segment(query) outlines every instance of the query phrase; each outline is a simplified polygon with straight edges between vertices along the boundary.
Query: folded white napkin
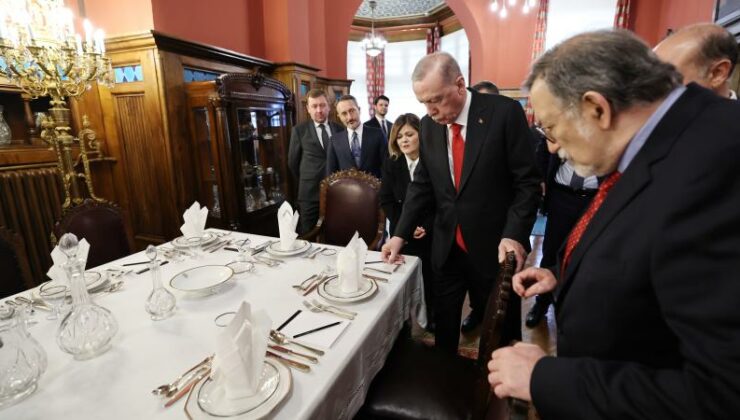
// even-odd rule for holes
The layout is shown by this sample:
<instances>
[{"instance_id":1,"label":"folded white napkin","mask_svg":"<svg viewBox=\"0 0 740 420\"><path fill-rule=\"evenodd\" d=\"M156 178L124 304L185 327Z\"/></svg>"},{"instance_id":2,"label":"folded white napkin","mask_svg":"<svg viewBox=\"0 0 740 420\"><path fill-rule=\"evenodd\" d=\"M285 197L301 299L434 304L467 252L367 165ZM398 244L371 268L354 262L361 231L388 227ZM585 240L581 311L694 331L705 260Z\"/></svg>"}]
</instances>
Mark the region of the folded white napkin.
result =
<instances>
[{"instance_id":1,"label":"folded white napkin","mask_svg":"<svg viewBox=\"0 0 740 420\"><path fill-rule=\"evenodd\" d=\"M201 208L200 204L196 201L184 212L183 217L184 223L180 229L183 234L186 238L199 237L203 236L208 213L208 208L204 206Z\"/></svg>"},{"instance_id":2,"label":"folded white napkin","mask_svg":"<svg viewBox=\"0 0 740 420\"><path fill-rule=\"evenodd\" d=\"M259 387L271 324L271 318L262 310L252 313L250 305L246 302L242 302L238 311L227 327L217 337L215 355L212 366L212 372L211 376L217 386L222 387L227 399L234 399L247 397L255 394Z\"/></svg>"},{"instance_id":3,"label":"folded white napkin","mask_svg":"<svg viewBox=\"0 0 740 420\"><path fill-rule=\"evenodd\" d=\"M299 219L299 215L298 211L294 211L288 202L285 200L278 210L278 221L280 240L280 245L281 249L286 251L291 250L298 235L295 230Z\"/></svg>"},{"instance_id":4,"label":"folded white napkin","mask_svg":"<svg viewBox=\"0 0 740 420\"><path fill-rule=\"evenodd\" d=\"M355 233L345 249L339 252L337 258L337 270L339 278L340 290L347 294L355 292L358 290L367 251L367 246L364 241L360 238L358 232Z\"/></svg>"},{"instance_id":5,"label":"folded white napkin","mask_svg":"<svg viewBox=\"0 0 740 420\"><path fill-rule=\"evenodd\" d=\"M67 284L67 277L63 266L68 262L68 257L60 250L58 245L51 251L51 257L53 261L52 267L48 270L47 275L51 280ZM84 238L78 241L78 250L76 256L83 261L83 270L85 269L86 263L90 248L90 244Z\"/></svg>"}]
</instances>

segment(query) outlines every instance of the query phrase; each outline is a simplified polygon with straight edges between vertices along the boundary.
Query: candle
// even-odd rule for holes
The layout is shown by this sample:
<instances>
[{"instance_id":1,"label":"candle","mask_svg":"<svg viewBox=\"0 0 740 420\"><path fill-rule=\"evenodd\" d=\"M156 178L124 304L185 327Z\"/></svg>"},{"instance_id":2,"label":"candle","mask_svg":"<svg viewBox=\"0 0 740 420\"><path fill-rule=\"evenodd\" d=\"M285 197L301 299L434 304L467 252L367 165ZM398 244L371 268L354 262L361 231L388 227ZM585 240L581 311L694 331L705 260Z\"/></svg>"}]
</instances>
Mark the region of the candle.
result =
<instances>
[{"instance_id":1,"label":"candle","mask_svg":"<svg viewBox=\"0 0 740 420\"><path fill-rule=\"evenodd\" d=\"M85 32L85 41L87 48L90 48L92 44L93 30L92 25L88 19L84 19L83 23L83 27Z\"/></svg>"},{"instance_id":2,"label":"candle","mask_svg":"<svg viewBox=\"0 0 740 420\"><path fill-rule=\"evenodd\" d=\"M75 39L77 51L79 55L82 55L83 53L83 49L81 36L79 34L75 34Z\"/></svg>"},{"instance_id":3,"label":"candle","mask_svg":"<svg viewBox=\"0 0 740 420\"><path fill-rule=\"evenodd\" d=\"M104 51L104 32L100 29L96 29L94 35L96 47L96 51L102 54Z\"/></svg>"}]
</instances>

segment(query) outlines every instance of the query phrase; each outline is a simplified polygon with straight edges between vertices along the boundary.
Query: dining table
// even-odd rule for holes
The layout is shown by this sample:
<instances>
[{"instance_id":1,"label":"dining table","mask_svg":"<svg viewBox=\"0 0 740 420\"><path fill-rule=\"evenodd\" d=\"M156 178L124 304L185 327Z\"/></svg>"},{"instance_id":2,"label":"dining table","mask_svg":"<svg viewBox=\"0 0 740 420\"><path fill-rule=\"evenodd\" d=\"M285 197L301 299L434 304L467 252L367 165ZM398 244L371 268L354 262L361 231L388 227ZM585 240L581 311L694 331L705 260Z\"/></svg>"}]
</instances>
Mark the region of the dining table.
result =
<instances>
[{"instance_id":1,"label":"dining table","mask_svg":"<svg viewBox=\"0 0 740 420\"><path fill-rule=\"evenodd\" d=\"M323 304L333 304L312 291L308 296L293 286L328 268L336 268L337 257L326 252L307 258L310 252L290 257L270 257L283 262L274 266L255 264L253 271L236 274L215 293L205 296L190 296L172 289L168 282L178 274L198 266L224 266L236 260L238 254L231 246L221 246L213 252L199 252L197 256L172 259L160 267L163 284L177 296L177 309L171 317L154 321L144 307L152 288L151 273L136 274L140 266L125 264L147 261L143 251L87 270L105 275L109 269L135 268L137 270L119 277L124 281L119 289L90 295L94 302L110 311L118 322L118 330L108 351L92 359L79 361L61 350L56 341L60 320L47 320L47 312L36 310L28 320L30 335L41 344L47 355L48 365L39 381L37 390L25 399L0 411L0 419L162 419L213 418L205 412L184 411L187 398L183 398L168 408L164 408L165 399L152 394L153 389L172 380L215 351L218 334L225 330L216 323L220 315L237 310L242 302L247 302L253 311L265 311L275 329L292 318L301 319L311 312L302 301L315 299ZM367 271L378 279L376 293L369 299L337 306L358 313L351 321L325 313L326 318L346 321L340 335L321 349L325 352L308 372L290 369L291 383L289 394L264 418L292 420L305 419L352 419L362 406L372 380L382 367L404 323L414 318L425 323L425 309L421 264L418 258L407 255L403 264L395 270ZM248 238L252 247L277 238L216 229L207 229L222 240L234 245ZM380 261L380 252L367 251L366 261ZM31 289L10 298L21 296L36 298L38 291ZM342 247L311 243L311 248L321 247L342 251ZM369 264L364 267L379 267L385 264ZM301 347L286 346L301 352ZM253 418L247 415L237 418Z\"/></svg>"}]
</instances>

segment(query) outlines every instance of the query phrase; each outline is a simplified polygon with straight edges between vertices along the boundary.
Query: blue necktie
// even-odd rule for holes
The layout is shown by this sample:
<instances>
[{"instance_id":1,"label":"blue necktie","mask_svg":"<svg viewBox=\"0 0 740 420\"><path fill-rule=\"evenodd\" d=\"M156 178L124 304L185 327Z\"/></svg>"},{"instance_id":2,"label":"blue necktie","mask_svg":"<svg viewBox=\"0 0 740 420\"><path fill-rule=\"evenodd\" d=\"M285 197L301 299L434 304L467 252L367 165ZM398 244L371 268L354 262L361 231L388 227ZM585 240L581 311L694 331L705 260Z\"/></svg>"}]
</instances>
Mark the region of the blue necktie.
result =
<instances>
[{"instance_id":1,"label":"blue necktie","mask_svg":"<svg viewBox=\"0 0 740 420\"><path fill-rule=\"evenodd\" d=\"M361 160L361 151L358 136L356 131L354 131L352 136L351 147L351 153L354 159L357 168L359 169Z\"/></svg>"}]
</instances>

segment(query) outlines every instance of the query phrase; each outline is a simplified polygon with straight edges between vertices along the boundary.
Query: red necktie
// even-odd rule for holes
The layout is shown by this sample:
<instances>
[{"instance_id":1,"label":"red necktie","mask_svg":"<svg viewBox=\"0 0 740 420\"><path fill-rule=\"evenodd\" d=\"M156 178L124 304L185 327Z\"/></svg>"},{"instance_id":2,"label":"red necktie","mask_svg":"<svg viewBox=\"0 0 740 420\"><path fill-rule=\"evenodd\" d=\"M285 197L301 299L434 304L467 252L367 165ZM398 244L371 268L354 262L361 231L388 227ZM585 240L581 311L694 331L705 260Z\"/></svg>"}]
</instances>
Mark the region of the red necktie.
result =
<instances>
[{"instance_id":1,"label":"red necktie","mask_svg":"<svg viewBox=\"0 0 740 420\"><path fill-rule=\"evenodd\" d=\"M596 194L588 207L568 236L562 265L561 278L564 273L573 251L580 240L588 225L605 199L610 189L614 186L622 174L617 171L608 176L601 184Z\"/></svg>"},{"instance_id":2,"label":"red necktie","mask_svg":"<svg viewBox=\"0 0 740 420\"><path fill-rule=\"evenodd\" d=\"M453 170L456 190L459 192L463 164L465 143L461 133L462 125L456 123L451 125L452 133L453 133L452 140ZM461 249L467 252L467 248L464 242L461 230L459 223L456 228L455 236L456 242Z\"/></svg>"}]
</instances>

